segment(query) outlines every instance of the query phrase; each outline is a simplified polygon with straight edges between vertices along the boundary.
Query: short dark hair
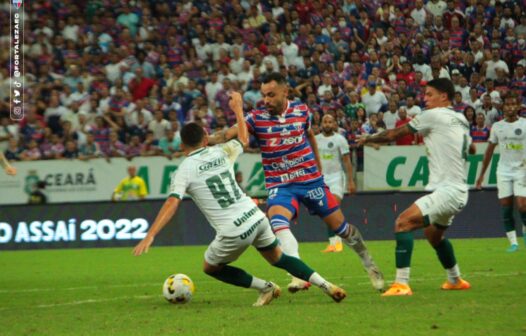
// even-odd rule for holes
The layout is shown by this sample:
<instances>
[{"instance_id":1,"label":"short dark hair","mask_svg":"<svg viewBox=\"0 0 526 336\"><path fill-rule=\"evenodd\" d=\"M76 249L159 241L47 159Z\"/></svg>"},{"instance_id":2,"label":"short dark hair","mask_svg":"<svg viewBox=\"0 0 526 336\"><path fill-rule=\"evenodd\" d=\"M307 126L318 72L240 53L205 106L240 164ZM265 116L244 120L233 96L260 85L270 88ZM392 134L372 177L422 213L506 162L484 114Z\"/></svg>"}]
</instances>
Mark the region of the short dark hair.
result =
<instances>
[{"instance_id":1,"label":"short dark hair","mask_svg":"<svg viewBox=\"0 0 526 336\"><path fill-rule=\"evenodd\" d=\"M453 84L451 80L446 78L438 78L430 81L425 85L433 88L440 92L445 93L447 94L449 102L454 100L455 93L455 89Z\"/></svg>"},{"instance_id":2,"label":"short dark hair","mask_svg":"<svg viewBox=\"0 0 526 336\"><path fill-rule=\"evenodd\" d=\"M205 135L203 128L196 123L192 122L187 124L182 128L180 132L182 143L190 147L195 147L200 144L203 139Z\"/></svg>"},{"instance_id":3,"label":"short dark hair","mask_svg":"<svg viewBox=\"0 0 526 336\"><path fill-rule=\"evenodd\" d=\"M271 72L271 73L264 75L261 81L263 82L261 83L267 84L271 82L271 81L275 81L277 84L282 85L287 84L286 78L283 76L278 72Z\"/></svg>"}]
</instances>

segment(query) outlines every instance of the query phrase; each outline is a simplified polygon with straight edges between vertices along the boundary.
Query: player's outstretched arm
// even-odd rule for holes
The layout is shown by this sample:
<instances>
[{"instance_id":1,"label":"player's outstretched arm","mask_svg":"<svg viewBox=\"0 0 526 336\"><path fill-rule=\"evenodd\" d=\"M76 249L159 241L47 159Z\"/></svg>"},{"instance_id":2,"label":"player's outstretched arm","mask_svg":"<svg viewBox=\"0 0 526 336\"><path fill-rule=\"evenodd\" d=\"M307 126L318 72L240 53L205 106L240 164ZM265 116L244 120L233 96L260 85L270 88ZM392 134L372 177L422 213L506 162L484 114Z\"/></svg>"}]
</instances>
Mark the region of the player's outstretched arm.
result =
<instances>
[{"instance_id":1,"label":"player's outstretched arm","mask_svg":"<svg viewBox=\"0 0 526 336\"><path fill-rule=\"evenodd\" d=\"M181 200L175 197L169 197L165 202L159 212L153 224L149 230L145 238L140 242L136 246L133 251L133 255L137 256L148 252L149 248L153 242L154 238L171 219L175 214L181 201Z\"/></svg>"},{"instance_id":2,"label":"player's outstretched arm","mask_svg":"<svg viewBox=\"0 0 526 336\"><path fill-rule=\"evenodd\" d=\"M14 176L17 172L16 168L10 165L9 161L5 158L4 154L0 152L0 165L8 175Z\"/></svg>"},{"instance_id":3,"label":"player's outstretched arm","mask_svg":"<svg viewBox=\"0 0 526 336\"><path fill-rule=\"evenodd\" d=\"M476 185L476 189L481 189L485 174L491 160L494 151L497 144L492 143L488 141L488 145L484 155L481 172L478 179L477 180Z\"/></svg>"},{"instance_id":4,"label":"player's outstretched arm","mask_svg":"<svg viewBox=\"0 0 526 336\"><path fill-rule=\"evenodd\" d=\"M238 127L239 126L235 125L231 127L224 131L220 131L216 132L210 136L208 138L208 144L211 146L218 144L225 143L225 142L238 136Z\"/></svg>"},{"instance_id":5,"label":"player's outstretched arm","mask_svg":"<svg viewBox=\"0 0 526 336\"><path fill-rule=\"evenodd\" d=\"M242 97L240 93L235 91L230 94L229 106L235 114L237 125L236 124L237 130L237 136L239 140L243 145L245 147L247 147L249 143L248 129L245 122L243 114L243 102Z\"/></svg>"},{"instance_id":6,"label":"player's outstretched arm","mask_svg":"<svg viewBox=\"0 0 526 336\"><path fill-rule=\"evenodd\" d=\"M396 128L383 131L377 134L363 136L358 139L358 145L364 145L370 143L380 143L391 142L403 136L414 133L414 132L407 124Z\"/></svg>"}]
</instances>

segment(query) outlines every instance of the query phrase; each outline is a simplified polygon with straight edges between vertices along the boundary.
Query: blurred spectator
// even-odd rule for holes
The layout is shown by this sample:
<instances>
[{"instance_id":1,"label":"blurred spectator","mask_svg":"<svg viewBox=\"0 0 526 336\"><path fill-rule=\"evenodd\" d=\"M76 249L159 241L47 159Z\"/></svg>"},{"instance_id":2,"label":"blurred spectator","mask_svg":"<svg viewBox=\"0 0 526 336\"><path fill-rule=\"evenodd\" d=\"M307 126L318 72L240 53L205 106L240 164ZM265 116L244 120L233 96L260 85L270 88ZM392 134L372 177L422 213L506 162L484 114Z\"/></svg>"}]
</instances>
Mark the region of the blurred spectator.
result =
<instances>
[{"instance_id":1,"label":"blurred spectator","mask_svg":"<svg viewBox=\"0 0 526 336\"><path fill-rule=\"evenodd\" d=\"M174 157L179 157L183 154L181 148L181 141L180 136L178 130L176 134L172 129L166 130L166 135L160 139L158 147L163 151L164 155L170 159Z\"/></svg>"},{"instance_id":2,"label":"blurred spectator","mask_svg":"<svg viewBox=\"0 0 526 336\"><path fill-rule=\"evenodd\" d=\"M407 113L407 109L405 107L401 107L398 111L398 118L396 122L395 127L397 128L409 123L412 119L413 118L408 117ZM408 134L402 137L401 137L396 140L396 145L410 145L415 144L415 135L413 134Z\"/></svg>"},{"instance_id":3,"label":"blurred spectator","mask_svg":"<svg viewBox=\"0 0 526 336\"><path fill-rule=\"evenodd\" d=\"M486 126L485 119L485 115L482 113L478 113L476 116L476 120L475 124L471 126L470 133L471 136L473 140L473 142L485 142L488 140L490 133L490 129Z\"/></svg>"},{"instance_id":4,"label":"blurred spectator","mask_svg":"<svg viewBox=\"0 0 526 336\"><path fill-rule=\"evenodd\" d=\"M145 181L139 176L137 176L137 168L134 166L130 166L127 168L128 176L123 179L117 186L114 191L111 197L113 201L119 200L124 201L132 200L143 199L148 195L148 192Z\"/></svg>"},{"instance_id":5,"label":"blurred spectator","mask_svg":"<svg viewBox=\"0 0 526 336\"><path fill-rule=\"evenodd\" d=\"M168 131L171 127L169 121L164 118L163 113L164 112L157 110L159 111L155 111L154 115L154 119L149 123L148 130L152 131L153 133L154 139L158 140L165 136L167 129Z\"/></svg>"},{"instance_id":6,"label":"blurred spectator","mask_svg":"<svg viewBox=\"0 0 526 336\"><path fill-rule=\"evenodd\" d=\"M87 160L96 158L101 156L102 155L99 144L95 141L95 137L93 134L89 133L86 137L86 143L85 143L80 146L79 155L79 159L83 160Z\"/></svg>"}]
</instances>

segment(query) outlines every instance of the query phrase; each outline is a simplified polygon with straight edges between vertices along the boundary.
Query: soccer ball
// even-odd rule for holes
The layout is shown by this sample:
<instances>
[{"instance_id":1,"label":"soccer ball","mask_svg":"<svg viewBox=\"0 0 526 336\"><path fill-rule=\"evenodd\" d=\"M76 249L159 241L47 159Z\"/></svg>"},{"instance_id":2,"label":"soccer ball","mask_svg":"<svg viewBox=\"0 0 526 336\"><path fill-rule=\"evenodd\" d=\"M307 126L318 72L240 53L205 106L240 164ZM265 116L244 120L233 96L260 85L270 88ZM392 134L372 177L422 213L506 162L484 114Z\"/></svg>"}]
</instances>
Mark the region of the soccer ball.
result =
<instances>
[{"instance_id":1,"label":"soccer ball","mask_svg":"<svg viewBox=\"0 0 526 336\"><path fill-rule=\"evenodd\" d=\"M181 304L189 302L191 300L195 290L195 287L193 282L187 275L183 274L175 274L169 276L166 280L163 285L163 294L166 300L172 303L177 304Z\"/></svg>"}]
</instances>

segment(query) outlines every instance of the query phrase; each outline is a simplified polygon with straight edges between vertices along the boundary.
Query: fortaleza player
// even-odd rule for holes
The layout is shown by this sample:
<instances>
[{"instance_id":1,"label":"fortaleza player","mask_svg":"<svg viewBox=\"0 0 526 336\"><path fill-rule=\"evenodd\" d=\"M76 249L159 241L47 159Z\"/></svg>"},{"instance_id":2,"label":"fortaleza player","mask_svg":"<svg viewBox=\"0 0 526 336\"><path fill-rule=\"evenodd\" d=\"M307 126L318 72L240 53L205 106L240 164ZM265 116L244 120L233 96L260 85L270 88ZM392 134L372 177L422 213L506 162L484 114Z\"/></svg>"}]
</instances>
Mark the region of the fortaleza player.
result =
<instances>
[{"instance_id":1,"label":"fortaleza player","mask_svg":"<svg viewBox=\"0 0 526 336\"><path fill-rule=\"evenodd\" d=\"M475 186L480 190L484 177L485 173L491 160L495 148L498 144L500 155L497 170L497 180L498 196L501 207L501 215L510 246L507 251L514 252L518 250L517 236L516 231L513 211L514 207L514 195L517 202L518 209L523 223L523 234L526 245L526 132L526 119L518 117L518 112L520 108L519 98L511 94L504 98L504 119L493 124L490 135L488 144L483 161L481 173Z\"/></svg>"},{"instance_id":2,"label":"fortaleza player","mask_svg":"<svg viewBox=\"0 0 526 336\"><path fill-rule=\"evenodd\" d=\"M359 256L375 289L383 290L384 283L383 276L370 255L358 229L346 221L335 198L324 183L322 175L318 168L320 163L315 136L311 128L311 113L305 104L289 101L287 82L280 73L271 73L265 76L261 89L264 104L264 108L249 112L245 119L248 129L256 138L260 146L268 196L268 214L272 228L286 254L299 258L298 243L290 230L290 221L297 216L300 201L308 208L310 213L320 216L328 226L350 246ZM211 138L212 144L236 137L239 131L239 124ZM287 286L290 292L307 289L311 284L293 277L292 282ZM242 110L242 101L238 101L238 108Z\"/></svg>"},{"instance_id":3,"label":"fortaleza player","mask_svg":"<svg viewBox=\"0 0 526 336\"><path fill-rule=\"evenodd\" d=\"M358 142L362 144L391 142L398 138L417 131L423 134L429 161L430 178L426 189L434 192L420 198L407 209L398 216L395 225L396 247L396 280L383 296L412 295L412 291L409 285L410 265L414 240L412 231L423 228L428 242L433 246L442 265L447 270L447 281L440 287L445 290L460 289L470 289L470 284L461 278L459 267L456 260L452 244L443 235L452 222L453 217L464 208L468 200L468 187L466 183L465 167L467 155L475 152L469 133L469 125L465 117L451 109L451 102L455 93L453 84L449 79L439 78L428 82L425 91L426 110L412 119L408 124L367 137L362 137Z\"/></svg>"},{"instance_id":4,"label":"fortaleza player","mask_svg":"<svg viewBox=\"0 0 526 336\"><path fill-rule=\"evenodd\" d=\"M329 114L322 116L321 125L321 133L316 136L316 140L320 157L325 182L340 205L345 192L354 193L356 189L353 177L349 146L347 141L341 134L337 133L338 126L333 116ZM330 228L328 228L329 244L322 252L326 253L331 252L341 252L343 249L341 238L335 234Z\"/></svg>"},{"instance_id":5,"label":"fortaleza player","mask_svg":"<svg viewBox=\"0 0 526 336\"><path fill-rule=\"evenodd\" d=\"M190 123L184 126L181 131L182 147L186 157L179 167L172 179L169 198L165 202L147 235L133 250L136 256L148 251L156 235L170 220L175 214L184 195L187 194L191 196L216 232L216 236L205 253L204 272L221 281L237 286L256 289L261 293L253 306L266 305L280 295L281 290L276 284L254 277L243 270L228 264L236 260L250 245L254 246L269 263L276 267L284 269L295 276L318 286L338 303L347 296L344 290L328 282L299 259L283 253L264 213L241 190L235 181L233 167L236 160L248 143L248 132L243 121L243 112L239 105L242 99L240 94L233 92L231 96L231 105L239 125L239 139L234 139L221 146L207 147L208 137L203 128L195 123Z\"/></svg>"}]
</instances>

